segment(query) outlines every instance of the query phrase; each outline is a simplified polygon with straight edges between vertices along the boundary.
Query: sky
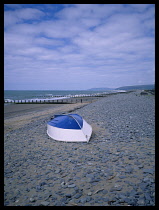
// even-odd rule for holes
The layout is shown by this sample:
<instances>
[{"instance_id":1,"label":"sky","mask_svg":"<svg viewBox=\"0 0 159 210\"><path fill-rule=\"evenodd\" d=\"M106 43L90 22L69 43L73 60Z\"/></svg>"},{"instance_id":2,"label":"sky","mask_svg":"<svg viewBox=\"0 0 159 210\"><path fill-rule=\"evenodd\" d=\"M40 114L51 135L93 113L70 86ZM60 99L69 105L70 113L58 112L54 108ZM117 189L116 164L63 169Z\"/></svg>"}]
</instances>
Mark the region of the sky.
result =
<instances>
[{"instance_id":1,"label":"sky","mask_svg":"<svg viewBox=\"0 0 159 210\"><path fill-rule=\"evenodd\" d=\"M4 90L80 90L103 87L115 88L123 86L135 85L154 84L155 80L155 4L4 4Z\"/></svg>"}]
</instances>

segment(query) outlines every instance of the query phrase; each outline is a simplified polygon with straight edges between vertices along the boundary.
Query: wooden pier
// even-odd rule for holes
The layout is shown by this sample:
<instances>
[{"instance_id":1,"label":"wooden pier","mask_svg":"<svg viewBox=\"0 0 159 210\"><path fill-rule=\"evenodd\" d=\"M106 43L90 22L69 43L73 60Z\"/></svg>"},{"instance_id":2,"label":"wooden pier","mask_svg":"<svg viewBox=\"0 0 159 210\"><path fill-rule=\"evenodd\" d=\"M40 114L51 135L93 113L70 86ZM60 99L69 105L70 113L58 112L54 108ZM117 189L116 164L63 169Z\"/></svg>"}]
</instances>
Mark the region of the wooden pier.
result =
<instances>
[{"instance_id":1,"label":"wooden pier","mask_svg":"<svg viewBox=\"0 0 159 210\"><path fill-rule=\"evenodd\" d=\"M5 98L4 103L23 104L69 104L78 103L89 102L87 101L92 102L90 101L95 100L99 97L105 97L109 95L110 94L94 94L92 95L81 95L83 96L79 95L79 96L76 95L69 98L60 99L60 98L56 100L46 99L40 99L42 100L38 99L39 100L34 99L30 100L26 99L25 101L25 99L19 100L12 100L6 99ZM53 96L56 97L58 96ZM63 97L62 95L61 97Z\"/></svg>"},{"instance_id":2,"label":"wooden pier","mask_svg":"<svg viewBox=\"0 0 159 210\"><path fill-rule=\"evenodd\" d=\"M50 100L45 99L47 100L26 100L22 99L24 100L11 100L13 101L4 100L4 103L20 104L70 104L77 103L81 103L86 100L80 99L66 99Z\"/></svg>"}]
</instances>

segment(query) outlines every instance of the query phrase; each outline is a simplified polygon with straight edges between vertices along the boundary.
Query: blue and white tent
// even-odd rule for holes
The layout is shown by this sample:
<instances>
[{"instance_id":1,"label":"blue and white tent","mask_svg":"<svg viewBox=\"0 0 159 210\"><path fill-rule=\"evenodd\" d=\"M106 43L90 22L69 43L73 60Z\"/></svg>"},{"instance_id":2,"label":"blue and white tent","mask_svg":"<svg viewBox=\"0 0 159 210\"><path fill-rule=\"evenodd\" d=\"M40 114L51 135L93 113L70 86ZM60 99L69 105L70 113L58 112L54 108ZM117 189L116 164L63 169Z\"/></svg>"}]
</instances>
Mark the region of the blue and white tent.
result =
<instances>
[{"instance_id":1,"label":"blue and white tent","mask_svg":"<svg viewBox=\"0 0 159 210\"><path fill-rule=\"evenodd\" d=\"M54 115L54 118L50 121L47 124L47 134L52 138L59 141L74 142L88 142L91 136L92 132L92 128L80 115L76 114L69 114L67 115Z\"/></svg>"}]
</instances>

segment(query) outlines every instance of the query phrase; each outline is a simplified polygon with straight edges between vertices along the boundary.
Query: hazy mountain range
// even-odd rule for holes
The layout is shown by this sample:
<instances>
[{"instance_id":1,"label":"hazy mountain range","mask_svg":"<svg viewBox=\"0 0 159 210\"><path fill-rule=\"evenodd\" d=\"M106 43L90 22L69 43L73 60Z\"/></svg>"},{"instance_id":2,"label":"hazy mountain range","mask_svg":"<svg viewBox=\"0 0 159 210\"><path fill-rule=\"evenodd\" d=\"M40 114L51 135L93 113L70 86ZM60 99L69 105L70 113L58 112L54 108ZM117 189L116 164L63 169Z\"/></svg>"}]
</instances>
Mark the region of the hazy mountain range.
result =
<instances>
[{"instance_id":1,"label":"hazy mountain range","mask_svg":"<svg viewBox=\"0 0 159 210\"><path fill-rule=\"evenodd\" d=\"M124 86L114 89L117 90L138 90L136 89L144 90L148 90L155 89L155 85L153 84L149 84L151 85L142 85L128 86ZM109 90L113 90L113 88L103 87L99 88L92 88L87 90L96 91L102 91Z\"/></svg>"},{"instance_id":2,"label":"hazy mountain range","mask_svg":"<svg viewBox=\"0 0 159 210\"><path fill-rule=\"evenodd\" d=\"M102 87L104 88L100 87L102 88L92 88L87 90L92 91L99 91L112 90L112 88Z\"/></svg>"}]
</instances>

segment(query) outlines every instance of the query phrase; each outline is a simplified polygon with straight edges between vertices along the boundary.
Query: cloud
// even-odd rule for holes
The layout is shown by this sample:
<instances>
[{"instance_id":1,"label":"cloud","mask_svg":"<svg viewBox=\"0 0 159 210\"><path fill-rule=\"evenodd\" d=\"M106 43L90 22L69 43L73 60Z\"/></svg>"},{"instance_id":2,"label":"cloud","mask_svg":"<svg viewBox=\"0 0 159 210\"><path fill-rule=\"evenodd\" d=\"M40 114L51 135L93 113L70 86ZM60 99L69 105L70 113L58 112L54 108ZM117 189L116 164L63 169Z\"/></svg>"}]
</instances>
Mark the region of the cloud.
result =
<instances>
[{"instance_id":1,"label":"cloud","mask_svg":"<svg viewBox=\"0 0 159 210\"><path fill-rule=\"evenodd\" d=\"M95 4L77 5L42 5L38 5L28 5L17 7L7 6L12 9L5 10L4 50L5 56L5 85L7 89L9 83L12 84L12 89L14 89L15 82L12 81L18 80L19 89L23 89L23 83L25 87L36 89L38 88L51 89L49 88L60 89L61 82L56 82L62 79L64 89L69 89L74 88L78 89L104 86L117 87L125 85L135 85L139 81L143 81L143 84L148 83L152 83L154 80L154 11L154 5L117 5L105 4L101 5Z\"/></svg>"},{"instance_id":2,"label":"cloud","mask_svg":"<svg viewBox=\"0 0 159 210\"><path fill-rule=\"evenodd\" d=\"M69 6L71 7L67 7L63 9L57 13L56 12L56 17L57 17L61 19L71 20L72 21L76 20L76 21L82 18L89 19L91 18L96 19L102 19L107 17L116 12L120 11L123 7L122 5L116 4L117 5L109 4L76 4L74 5Z\"/></svg>"},{"instance_id":3,"label":"cloud","mask_svg":"<svg viewBox=\"0 0 159 210\"><path fill-rule=\"evenodd\" d=\"M21 8L23 9L19 9L12 11L6 11L4 15L4 19L5 27L9 26L13 24L20 23L23 21L33 20L38 19L44 15L45 14L41 11L37 9L31 8Z\"/></svg>"},{"instance_id":4,"label":"cloud","mask_svg":"<svg viewBox=\"0 0 159 210\"><path fill-rule=\"evenodd\" d=\"M133 8L134 10L135 8L135 11L139 12L143 12L151 5L149 4L129 4L129 6Z\"/></svg>"}]
</instances>

